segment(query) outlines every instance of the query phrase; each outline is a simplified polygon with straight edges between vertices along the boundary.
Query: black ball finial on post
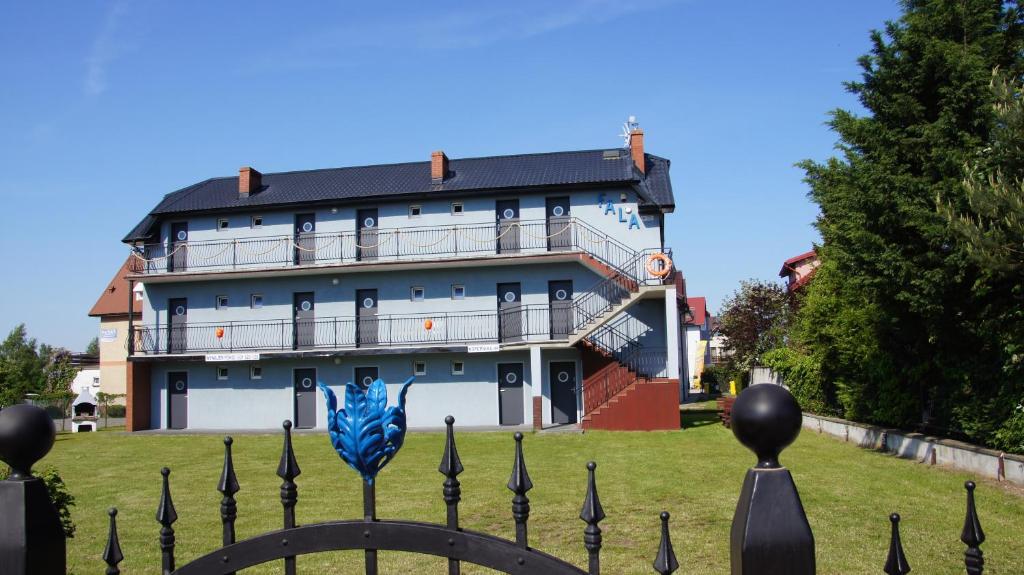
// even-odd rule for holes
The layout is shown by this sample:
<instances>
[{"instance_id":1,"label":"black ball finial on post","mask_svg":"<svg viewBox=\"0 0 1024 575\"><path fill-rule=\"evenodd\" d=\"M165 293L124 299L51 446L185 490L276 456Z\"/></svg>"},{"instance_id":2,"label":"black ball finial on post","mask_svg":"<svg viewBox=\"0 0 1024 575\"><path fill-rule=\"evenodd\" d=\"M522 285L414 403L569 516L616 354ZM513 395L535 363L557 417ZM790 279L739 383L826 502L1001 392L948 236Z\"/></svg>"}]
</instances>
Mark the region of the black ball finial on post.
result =
<instances>
[{"instance_id":1,"label":"black ball finial on post","mask_svg":"<svg viewBox=\"0 0 1024 575\"><path fill-rule=\"evenodd\" d=\"M780 453L798 437L802 424L802 412L798 403L788 390L778 385L762 384L749 387L739 394L732 408L731 420L733 433L741 443L753 451L758 459L756 466L748 470L734 516L731 533L731 574L736 575L767 575L777 573L796 575L813 575L815 571L814 539L792 476L779 462Z\"/></svg>"},{"instance_id":2,"label":"black ball finial on post","mask_svg":"<svg viewBox=\"0 0 1024 575\"><path fill-rule=\"evenodd\" d=\"M51 502L44 481L31 475L31 467L49 452L55 442L56 430L52 420L42 408L32 405L20 404L4 408L0 413L0 459L12 469L9 479L0 482L0 560L4 573L15 575L63 575L66 570L66 544L64 530L59 516Z\"/></svg>"}]
</instances>

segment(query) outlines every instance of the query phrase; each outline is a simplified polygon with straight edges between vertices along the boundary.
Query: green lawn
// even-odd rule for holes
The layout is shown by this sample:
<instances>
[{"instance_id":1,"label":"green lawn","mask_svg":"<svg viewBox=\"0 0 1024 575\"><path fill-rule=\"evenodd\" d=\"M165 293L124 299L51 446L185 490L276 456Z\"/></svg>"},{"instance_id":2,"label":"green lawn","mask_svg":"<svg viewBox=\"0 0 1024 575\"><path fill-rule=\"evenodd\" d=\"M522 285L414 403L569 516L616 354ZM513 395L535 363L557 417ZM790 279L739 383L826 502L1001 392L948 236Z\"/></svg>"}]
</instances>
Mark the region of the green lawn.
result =
<instances>
[{"instance_id":1,"label":"green lawn","mask_svg":"<svg viewBox=\"0 0 1024 575\"><path fill-rule=\"evenodd\" d=\"M577 518L584 495L587 460L598 461L598 489L608 517L604 522L603 572L611 574L648 573L658 545L658 512L672 512L672 534L683 574L727 573L729 528L739 488L752 457L723 427L710 421L712 415L692 416L687 429L679 432L556 434L529 434L524 442L526 461L535 487L531 492L530 542L534 546L584 566L583 523ZM888 544L890 511L903 514L903 540L914 572L935 575L962 573L963 482L968 476L874 453L806 431L782 458L795 477L816 538L819 574L881 573ZM170 466L172 491L179 518L176 524L178 563L217 548L220 538L218 481L223 445L217 436L165 436L100 433L59 436L52 453L40 464L57 466L78 501L73 513L79 532L69 543L70 571L79 575L102 572L101 556L106 536L106 508L117 505L125 573L159 573L158 524L153 520L159 497L159 468ZM510 509L511 494L505 487L511 467L514 444L509 433L468 433L457 436L464 466L461 516L465 527L507 537L514 535ZM378 478L378 516L443 522L442 477L436 470L443 449L443 434L410 434L400 455ZM334 453L324 435L298 435L294 441L300 467L298 521L304 523L361 516L360 482ZM280 436L243 435L235 438L235 463L240 483L238 536L248 537L280 526L279 479L275 475L281 444ZM989 540L984 545L987 574L1024 573L1024 497L993 482L981 482L977 494L980 517ZM362 554L347 552L300 557L300 573L361 573ZM382 552L381 573L445 573L443 559ZM280 573L280 565L245 572ZM483 569L466 567L464 573L485 573Z\"/></svg>"}]
</instances>

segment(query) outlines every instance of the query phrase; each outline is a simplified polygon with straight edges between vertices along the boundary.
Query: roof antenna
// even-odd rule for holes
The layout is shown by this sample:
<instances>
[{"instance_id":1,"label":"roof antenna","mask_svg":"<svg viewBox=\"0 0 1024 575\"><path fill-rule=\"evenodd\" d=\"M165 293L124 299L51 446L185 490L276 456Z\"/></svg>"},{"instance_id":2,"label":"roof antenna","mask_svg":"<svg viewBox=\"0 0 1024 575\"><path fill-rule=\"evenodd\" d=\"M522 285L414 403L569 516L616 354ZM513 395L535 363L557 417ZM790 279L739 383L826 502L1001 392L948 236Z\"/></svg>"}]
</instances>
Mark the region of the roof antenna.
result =
<instances>
[{"instance_id":1,"label":"roof antenna","mask_svg":"<svg viewBox=\"0 0 1024 575\"><path fill-rule=\"evenodd\" d=\"M630 135L632 131L638 129L639 125L635 116L631 114L623 125L623 132L620 134L624 141L624 147L629 147L630 143Z\"/></svg>"}]
</instances>

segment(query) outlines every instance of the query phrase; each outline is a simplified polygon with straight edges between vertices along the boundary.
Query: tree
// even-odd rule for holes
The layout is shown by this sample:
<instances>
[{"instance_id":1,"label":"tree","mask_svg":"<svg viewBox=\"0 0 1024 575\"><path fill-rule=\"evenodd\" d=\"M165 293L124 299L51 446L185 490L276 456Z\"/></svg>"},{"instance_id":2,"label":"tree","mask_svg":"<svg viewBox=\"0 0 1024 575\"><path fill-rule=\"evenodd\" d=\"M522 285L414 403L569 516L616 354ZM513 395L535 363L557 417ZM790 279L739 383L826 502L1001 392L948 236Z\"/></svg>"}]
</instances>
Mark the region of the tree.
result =
<instances>
[{"instance_id":1,"label":"tree","mask_svg":"<svg viewBox=\"0 0 1024 575\"><path fill-rule=\"evenodd\" d=\"M109 427L109 407L118 399L125 397L125 394L114 394L103 392L98 392L96 396L97 401L102 411L104 418L104 426L105 428Z\"/></svg>"},{"instance_id":2,"label":"tree","mask_svg":"<svg viewBox=\"0 0 1024 575\"><path fill-rule=\"evenodd\" d=\"M39 398L44 401L49 402L60 409L63 416L61 422L62 431L66 425L66 420L70 415L71 405L76 396L71 389L71 384L75 377L78 370L71 364L69 351L62 349L51 350L48 363L44 369L44 379L45 385Z\"/></svg>"},{"instance_id":3,"label":"tree","mask_svg":"<svg viewBox=\"0 0 1024 575\"><path fill-rule=\"evenodd\" d=\"M761 355L770 350L781 345L787 318L788 306L786 291L777 283L749 280L741 282L740 288L724 301L719 316L719 331L727 340L729 349L733 352L728 360L731 370L747 370L757 364Z\"/></svg>"},{"instance_id":4,"label":"tree","mask_svg":"<svg viewBox=\"0 0 1024 575\"><path fill-rule=\"evenodd\" d=\"M99 342L98 337L93 337L90 341L86 348L84 353L87 355L97 357L100 355Z\"/></svg>"},{"instance_id":5,"label":"tree","mask_svg":"<svg viewBox=\"0 0 1024 575\"><path fill-rule=\"evenodd\" d=\"M29 393L38 393L42 391L44 379L43 371L46 361L41 360L36 340L28 338L24 323L14 328L0 346L0 407L12 405L19 402Z\"/></svg>"},{"instance_id":6,"label":"tree","mask_svg":"<svg viewBox=\"0 0 1024 575\"><path fill-rule=\"evenodd\" d=\"M966 167L990 145L996 125L989 80L995 67L1017 79L1024 70L1024 24L1020 3L995 0L904 0L902 18L871 34L872 50L861 58L862 80L846 84L868 112L864 117L845 110L833 111L830 125L839 137L842 156L823 163L803 162L811 197L821 208L817 226L824 240L819 253L823 262L798 314L810 318L793 351L813 359L820 377L831 379L832 390L822 389L821 398L850 417L890 425L923 427L988 442L1013 406L1000 403L1005 351L987 325L1007 310L991 298L982 270L936 207L939 198L958 212L970 205L963 184Z\"/></svg>"}]
</instances>

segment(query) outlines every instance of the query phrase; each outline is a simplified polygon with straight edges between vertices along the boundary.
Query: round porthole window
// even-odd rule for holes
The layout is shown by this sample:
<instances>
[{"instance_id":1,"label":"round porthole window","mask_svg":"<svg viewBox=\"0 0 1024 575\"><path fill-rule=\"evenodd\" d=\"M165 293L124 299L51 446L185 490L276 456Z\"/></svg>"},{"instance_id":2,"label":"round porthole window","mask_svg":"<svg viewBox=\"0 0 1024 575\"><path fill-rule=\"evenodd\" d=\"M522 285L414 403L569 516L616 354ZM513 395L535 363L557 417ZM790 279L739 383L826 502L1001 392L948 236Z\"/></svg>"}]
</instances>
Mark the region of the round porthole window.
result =
<instances>
[{"instance_id":1,"label":"round porthole window","mask_svg":"<svg viewBox=\"0 0 1024 575\"><path fill-rule=\"evenodd\" d=\"M182 391L184 390L186 386L184 381L179 380L175 382L175 389L178 391Z\"/></svg>"},{"instance_id":2,"label":"round porthole window","mask_svg":"<svg viewBox=\"0 0 1024 575\"><path fill-rule=\"evenodd\" d=\"M366 217L368 218L365 218L363 223L365 228L373 228L375 225L375 219L371 217Z\"/></svg>"},{"instance_id":3,"label":"round porthole window","mask_svg":"<svg viewBox=\"0 0 1024 575\"><path fill-rule=\"evenodd\" d=\"M555 206L552 211L553 215L557 217L558 216L563 216L565 212L564 208L561 206Z\"/></svg>"},{"instance_id":4,"label":"round porthole window","mask_svg":"<svg viewBox=\"0 0 1024 575\"><path fill-rule=\"evenodd\" d=\"M375 303L373 299L371 298L365 298L362 302L363 307L367 309L369 309L373 308Z\"/></svg>"},{"instance_id":5,"label":"round porthole window","mask_svg":"<svg viewBox=\"0 0 1024 575\"><path fill-rule=\"evenodd\" d=\"M555 292L555 296L557 300L566 300L568 296L568 295L567 291L563 289L560 289Z\"/></svg>"},{"instance_id":6,"label":"round porthole window","mask_svg":"<svg viewBox=\"0 0 1024 575\"><path fill-rule=\"evenodd\" d=\"M505 377L505 381L510 384L514 384L518 381L518 377L516 373L512 372L508 372Z\"/></svg>"},{"instance_id":7,"label":"round porthole window","mask_svg":"<svg viewBox=\"0 0 1024 575\"><path fill-rule=\"evenodd\" d=\"M504 300L507 302L511 303L516 301L516 294L513 292L509 291L504 294Z\"/></svg>"},{"instance_id":8,"label":"round porthole window","mask_svg":"<svg viewBox=\"0 0 1024 575\"><path fill-rule=\"evenodd\" d=\"M303 232L312 232L314 228L312 223L307 221L302 224L301 228Z\"/></svg>"},{"instance_id":9,"label":"round porthole window","mask_svg":"<svg viewBox=\"0 0 1024 575\"><path fill-rule=\"evenodd\" d=\"M306 377L301 380L301 384L302 388L307 389L311 388L313 384L311 378Z\"/></svg>"},{"instance_id":10,"label":"round porthole window","mask_svg":"<svg viewBox=\"0 0 1024 575\"><path fill-rule=\"evenodd\" d=\"M373 378L369 376L365 376L362 381L363 386L365 387L369 387L373 382Z\"/></svg>"},{"instance_id":11,"label":"round porthole window","mask_svg":"<svg viewBox=\"0 0 1024 575\"><path fill-rule=\"evenodd\" d=\"M305 311L309 311L312 309L312 305L310 301L306 300L301 302L300 306L301 310Z\"/></svg>"},{"instance_id":12,"label":"round porthole window","mask_svg":"<svg viewBox=\"0 0 1024 575\"><path fill-rule=\"evenodd\" d=\"M514 210L510 208L506 208L503 212L503 217L506 219L510 219L514 217L515 216L515 212Z\"/></svg>"},{"instance_id":13,"label":"round porthole window","mask_svg":"<svg viewBox=\"0 0 1024 575\"><path fill-rule=\"evenodd\" d=\"M185 241L187 238L187 232L183 230L179 230L181 231L178 231L176 236L179 241Z\"/></svg>"},{"instance_id":14,"label":"round porthole window","mask_svg":"<svg viewBox=\"0 0 1024 575\"><path fill-rule=\"evenodd\" d=\"M560 372L557 376L558 381L563 383L568 382L570 378L568 373L563 371L564 372Z\"/></svg>"},{"instance_id":15,"label":"round porthole window","mask_svg":"<svg viewBox=\"0 0 1024 575\"><path fill-rule=\"evenodd\" d=\"M181 316L185 315L186 311L185 307L180 305L175 308L175 315L180 316Z\"/></svg>"}]
</instances>

